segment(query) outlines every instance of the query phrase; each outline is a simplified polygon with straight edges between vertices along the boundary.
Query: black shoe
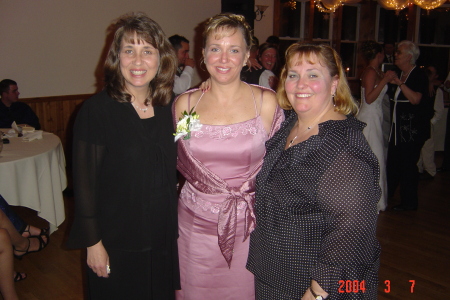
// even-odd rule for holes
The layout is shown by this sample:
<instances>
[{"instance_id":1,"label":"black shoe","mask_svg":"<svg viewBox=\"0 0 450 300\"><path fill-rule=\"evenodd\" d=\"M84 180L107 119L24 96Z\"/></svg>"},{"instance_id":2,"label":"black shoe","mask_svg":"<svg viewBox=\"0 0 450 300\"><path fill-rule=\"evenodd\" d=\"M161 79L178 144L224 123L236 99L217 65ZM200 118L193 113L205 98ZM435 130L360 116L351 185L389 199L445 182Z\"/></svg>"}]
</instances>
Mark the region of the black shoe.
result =
<instances>
[{"instance_id":1,"label":"black shoe","mask_svg":"<svg viewBox=\"0 0 450 300\"><path fill-rule=\"evenodd\" d=\"M434 176L433 176L426 171L423 171L425 172L419 174L419 180L429 180L434 179Z\"/></svg>"},{"instance_id":2,"label":"black shoe","mask_svg":"<svg viewBox=\"0 0 450 300\"><path fill-rule=\"evenodd\" d=\"M394 206L393 209L395 211L416 211L417 209L417 207L406 207L402 205L396 205L398 206Z\"/></svg>"}]
</instances>

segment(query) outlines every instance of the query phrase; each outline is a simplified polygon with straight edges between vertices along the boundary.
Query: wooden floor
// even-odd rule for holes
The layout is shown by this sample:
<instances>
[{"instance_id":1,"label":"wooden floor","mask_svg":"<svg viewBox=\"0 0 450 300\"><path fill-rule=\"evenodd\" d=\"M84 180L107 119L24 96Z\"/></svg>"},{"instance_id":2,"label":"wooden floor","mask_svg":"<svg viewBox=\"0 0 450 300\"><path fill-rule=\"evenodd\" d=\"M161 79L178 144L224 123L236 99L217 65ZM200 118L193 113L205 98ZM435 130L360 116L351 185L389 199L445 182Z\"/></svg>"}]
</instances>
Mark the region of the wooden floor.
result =
<instances>
[{"instance_id":1,"label":"wooden floor","mask_svg":"<svg viewBox=\"0 0 450 300\"><path fill-rule=\"evenodd\" d=\"M378 299L450 299L450 172L437 174L433 180L420 182L419 191L420 206L418 211L406 212L398 212L388 211L380 213L378 224L378 237L382 247ZM65 196L67 219L62 225L58 231L52 234L50 245L40 253L35 253L25 256L22 261L15 260L16 270L28 273L27 280L16 283L20 299L32 300L36 299L43 300L84 299L84 270L83 264L85 260L81 251L75 250L67 250L64 244L73 209L73 198ZM37 216L35 212L25 208L16 209L23 218L33 225L44 226L45 222ZM390 206L397 204L399 199L397 194ZM438 153L437 160L439 165L440 158ZM411 280L415 281L413 286Z\"/></svg>"}]
</instances>

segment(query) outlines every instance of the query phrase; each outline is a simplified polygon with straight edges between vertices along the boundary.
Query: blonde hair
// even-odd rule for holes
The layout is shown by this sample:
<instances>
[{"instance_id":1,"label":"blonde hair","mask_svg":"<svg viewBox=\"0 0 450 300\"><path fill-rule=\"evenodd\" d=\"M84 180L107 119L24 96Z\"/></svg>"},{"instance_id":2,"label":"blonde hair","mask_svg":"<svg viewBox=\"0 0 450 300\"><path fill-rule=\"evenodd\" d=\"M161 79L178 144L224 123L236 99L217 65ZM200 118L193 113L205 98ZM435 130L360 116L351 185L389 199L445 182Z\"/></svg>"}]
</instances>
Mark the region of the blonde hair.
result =
<instances>
[{"instance_id":1,"label":"blonde hair","mask_svg":"<svg viewBox=\"0 0 450 300\"><path fill-rule=\"evenodd\" d=\"M238 29L242 32L247 47L247 51L249 51L253 43L252 41L253 39L252 29L246 21L244 16L235 14L227 13L221 13L223 14L218 14L208 20L205 26L205 29L203 33L203 48L205 48L208 37L212 34L214 34L216 39L219 39L225 36L230 36L234 34Z\"/></svg>"},{"instance_id":2,"label":"blonde hair","mask_svg":"<svg viewBox=\"0 0 450 300\"><path fill-rule=\"evenodd\" d=\"M280 77L280 83L277 92L277 96L279 104L283 109L290 110L292 107L287 97L285 86L288 70L291 66L300 63L304 60L310 63L318 63L327 68L331 77L336 77L338 82L334 98L335 111L346 115L351 114L355 115L358 111L358 107L351 94L342 64L341 59L337 52L329 46L324 44L296 43L290 46L286 51L286 63L282 69ZM317 57L317 61L312 61L313 56Z\"/></svg>"}]
</instances>

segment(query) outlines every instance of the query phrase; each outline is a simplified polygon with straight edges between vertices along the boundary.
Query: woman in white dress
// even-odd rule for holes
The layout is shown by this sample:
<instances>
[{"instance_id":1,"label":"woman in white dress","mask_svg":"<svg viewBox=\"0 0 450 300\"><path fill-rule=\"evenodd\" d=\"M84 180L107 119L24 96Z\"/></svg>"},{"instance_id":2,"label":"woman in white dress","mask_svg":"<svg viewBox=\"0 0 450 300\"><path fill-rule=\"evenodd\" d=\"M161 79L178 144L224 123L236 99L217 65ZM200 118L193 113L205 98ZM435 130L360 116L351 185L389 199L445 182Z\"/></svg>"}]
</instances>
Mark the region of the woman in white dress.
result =
<instances>
[{"instance_id":1,"label":"woman in white dress","mask_svg":"<svg viewBox=\"0 0 450 300\"><path fill-rule=\"evenodd\" d=\"M368 64L361 76L361 106L357 118L367 124L363 132L368 142L379 162L380 168L380 186L382 190L382 194L379 202L377 206L378 211L384 211L387 206L387 192L386 169L386 163L382 127L383 120L382 107L383 98L387 90L387 83L393 79L396 75L394 71L388 71L384 74L381 70L380 67L384 59L384 52L381 44L374 41L366 41L362 43L361 51Z\"/></svg>"}]
</instances>

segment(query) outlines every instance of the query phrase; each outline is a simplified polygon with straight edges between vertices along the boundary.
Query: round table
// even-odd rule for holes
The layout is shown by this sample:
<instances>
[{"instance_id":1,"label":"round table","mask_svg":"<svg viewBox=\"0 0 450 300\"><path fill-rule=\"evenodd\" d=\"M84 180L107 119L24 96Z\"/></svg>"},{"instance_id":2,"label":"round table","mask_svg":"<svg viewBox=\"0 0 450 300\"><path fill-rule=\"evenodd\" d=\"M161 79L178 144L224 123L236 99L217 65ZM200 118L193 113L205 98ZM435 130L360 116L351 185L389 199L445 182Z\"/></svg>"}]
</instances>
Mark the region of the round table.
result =
<instances>
[{"instance_id":1,"label":"round table","mask_svg":"<svg viewBox=\"0 0 450 300\"><path fill-rule=\"evenodd\" d=\"M26 143L21 137L9 138L10 143L3 146L3 150L0 154L0 193L7 201L11 205L24 206L32 209L38 212L38 215L49 222L51 232L55 231L65 218L63 196L62 191L67 187L67 180L65 170L65 159L63 149L59 137L51 133L43 132L43 138L39 140L34 140ZM0 129L0 131L6 132L10 129Z\"/></svg>"}]
</instances>

